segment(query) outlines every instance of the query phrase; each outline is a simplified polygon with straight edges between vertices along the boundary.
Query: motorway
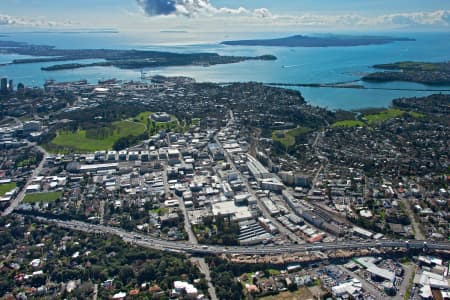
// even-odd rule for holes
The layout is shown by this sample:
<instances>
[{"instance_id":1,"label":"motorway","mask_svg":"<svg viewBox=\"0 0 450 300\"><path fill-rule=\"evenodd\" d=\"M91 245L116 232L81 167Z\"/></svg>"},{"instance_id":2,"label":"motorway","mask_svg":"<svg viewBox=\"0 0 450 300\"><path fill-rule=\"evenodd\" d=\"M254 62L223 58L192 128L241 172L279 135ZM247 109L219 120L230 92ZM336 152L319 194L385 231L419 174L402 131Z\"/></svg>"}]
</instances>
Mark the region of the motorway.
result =
<instances>
[{"instance_id":1,"label":"motorway","mask_svg":"<svg viewBox=\"0 0 450 300\"><path fill-rule=\"evenodd\" d=\"M329 243L280 245L274 246L261 246L263 245L245 247L241 246L230 247L222 246L212 246L200 245L184 241L169 241L160 239L137 233L126 231L120 228L98 225L77 221L64 221L53 219L47 219L38 217L41 222L53 223L61 227L91 233L102 233L115 235L121 237L124 241L134 243L149 248L163 251L196 255L217 254L260 255L271 255L295 253L303 253L315 251L353 250L375 248L375 249L390 248L416 249L443 250L450 251L450 242L421 241L415 240L408 241L404 240L385 240L345 241L333 242Z\"/></svg>"},{"instance_id":2,"label":"motorway","mask_svg":"<svg viewBox=\"0 0 450 300\"><path fill-rule=\"evenodd\" d=\"M124 241L134 243L148 248L171 252L199 255L212 254L221 254L225 253L229 254L248 255L270 255L296 253L302 253L318 251L353 250L375 248L375 249L390 248L417 249L441 250L450 251L450 242L441 242L417 240L405 241L407 240L386 240L342 241L327 243L266 246L261 245L245 247L241 246L232 247L199 245L194 238L190 238L191 242L181 241L170 241L159 239L133 232L128 232L123 229L101 225L96 225L78 221L64 221L52 219L37 218L44 222L54 223L61 227L91 233L102 233L115 235L121 237ZM34 177L38 175L41 171L45 161L45 157L49 154L43 149L33 144L44 156L38 167L34 171L25 186L8 208L4 211L3 215L9 215L20 204L24 197L26 188L31 182ZM233 169L236 169L231 158L227 157L230 162ZM232 124L234 118L231 111L230 116L230 123ZM220 146L221 142L217 141Z\"/></svg>"}]
</instances>

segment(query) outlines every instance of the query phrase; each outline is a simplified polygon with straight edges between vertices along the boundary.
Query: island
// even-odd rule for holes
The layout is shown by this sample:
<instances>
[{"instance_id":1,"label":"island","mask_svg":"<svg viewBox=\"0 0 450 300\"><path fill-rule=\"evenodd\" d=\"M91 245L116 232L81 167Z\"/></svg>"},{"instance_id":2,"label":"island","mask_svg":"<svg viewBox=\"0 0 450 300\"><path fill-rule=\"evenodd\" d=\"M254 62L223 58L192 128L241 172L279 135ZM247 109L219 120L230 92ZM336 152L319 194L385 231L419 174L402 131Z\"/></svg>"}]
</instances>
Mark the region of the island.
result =
<instances>
[{"instance_id":1,"label":"island","mask_svg":"<svg viewBox=\"0 0 450 300\"><path fill-rule=\"evenodd\" d=\"M179 54L164 52L160 52L144 51L147 52L153 52L145 54L150 58L135 58L129 57L121 59L114 59L103 62L85 63L87 64L77 63L60 64L40 68L44 71L52 71L83 68L86 67L108 67L112 66L122 69L136 69L160 67L196 65L205 67L220 64L225 64L236 63L248 60L276 60L276 56L266 55L254 57L234 56L223 56L213 53L185 54Z\"/></svg>"},{"instance_id":2,"label":"island","mask_svg":"<svg viewBox=\"0 0 450 300\"><path fill-rule=\"evenodd\" d=\"M123 69L137 69L172 66L185 66L189 65L208 66L220 64L225 64L236 63L249 60L276 60L277 58L272 55L265 55L253 57L245 56L222 56L216 53L175 53L155 51L131 50L99 49L58 49L52 46L36 45L7 41L0 41L0 53L34 56L34 58L16 59L12 61L12 64L45 63L52 62L69 62L64 64L58 64L40 68L45 71L50 71L72 69L87 67L102 66L111 66ZM78 60L95 59L100 61L87 63L77 62Z\"/></svg>"},{"instance_id":3,"label":"island","mask_svg":"<svg viewBox=\"0 0 450 300\"><path fill-rule=\"evenodd\" d=\"M240 46L266 46L289 47L344 47L386 44L399 41L415 41L415 39L390 37L384 36L369 36L333 35L317 36L295 35L289 37L270 39L243 40L227 41L222 42L223 45Z\"/></svg>"},{"instance_id":4,"label":"island","mask_svg":"<svg viewBox=\"0 0 450 300\"><path fill-rule=\"evenodd\" d=\"M440 62L436 63L424 62L414 62L408 61L406 62L399 62L395 63L374 65L373 67L377 69L388 70L386 71L375 72L367 75L362 78L363 81L372 82L384 82L399 81L414 82L429 85L450 85L450 62Z\"/></svg>"}]
</instances>

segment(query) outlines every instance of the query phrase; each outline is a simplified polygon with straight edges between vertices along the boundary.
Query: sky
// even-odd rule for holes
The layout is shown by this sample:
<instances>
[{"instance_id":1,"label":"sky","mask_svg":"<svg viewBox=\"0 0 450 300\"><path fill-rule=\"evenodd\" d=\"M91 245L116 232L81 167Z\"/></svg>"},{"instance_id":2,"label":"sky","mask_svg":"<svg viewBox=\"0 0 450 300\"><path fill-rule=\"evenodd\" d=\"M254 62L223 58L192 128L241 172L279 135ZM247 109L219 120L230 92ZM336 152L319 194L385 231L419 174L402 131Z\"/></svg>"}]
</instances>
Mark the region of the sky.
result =
<instances>
[{"instance_id":1,"label":"sky","mask_svg":"<svg viewBox=\"0 0 450 300\"><path fill-rule=\"evenodd\" d=\"M1 0L0 13L0 25L9 28L33 28L38 27L58 29L73 28L113 28L122 31L148 32L166 30L206 31L210 32L239 31L246 32L287 31L387 31L391 30L450 31L450 1L446 0L275 0Z\"/></svg>"}]
</instances>

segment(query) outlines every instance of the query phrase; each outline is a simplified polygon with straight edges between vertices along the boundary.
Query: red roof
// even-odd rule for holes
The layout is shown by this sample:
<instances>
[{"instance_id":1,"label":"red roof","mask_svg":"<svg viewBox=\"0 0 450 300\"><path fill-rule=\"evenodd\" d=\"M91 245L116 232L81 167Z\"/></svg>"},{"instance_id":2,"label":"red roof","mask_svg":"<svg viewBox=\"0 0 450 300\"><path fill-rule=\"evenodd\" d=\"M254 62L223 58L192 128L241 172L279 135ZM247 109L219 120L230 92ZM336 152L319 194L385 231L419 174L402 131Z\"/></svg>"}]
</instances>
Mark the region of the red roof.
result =
<instances>
[{"instance_id":1,"label":"red roof","mask_svg":"<svg viewBox=\"0 0 450 300\"><path fill-rule=\"evenodd\" d=\"M139 290L135 289L133 290L132 290L128 293L131 295L138 295L139 294Z\"/></svg>"},{"instance_id":2,"label":"red roof","mask_svg":"<svg viewBox=\"0 0 450 300\"><path fill-rule=\"evenodd\" d=\"M316 235L314 236L309 239L308 240L309 243L313 243L321 241L323 239L323 235Z\"/></svg>"}]
</instances>

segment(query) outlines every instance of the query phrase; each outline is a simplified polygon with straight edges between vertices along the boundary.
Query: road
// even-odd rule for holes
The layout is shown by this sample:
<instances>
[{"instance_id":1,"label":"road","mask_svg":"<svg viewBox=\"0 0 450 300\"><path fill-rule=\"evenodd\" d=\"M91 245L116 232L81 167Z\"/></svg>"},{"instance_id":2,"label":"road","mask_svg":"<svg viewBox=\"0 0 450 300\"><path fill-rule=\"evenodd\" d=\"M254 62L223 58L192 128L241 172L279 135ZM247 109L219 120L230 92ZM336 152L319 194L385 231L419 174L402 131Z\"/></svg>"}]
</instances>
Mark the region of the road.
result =
<instances>
[{"instance_id":1,"label":"road","mask_svg":"<svg viewBox=\"0 0 450 300\"><path fill-rule=\"evenodd\" d=\"M105 204L105 200L101 200L100 202L99 213L99 221L102 226L104 224L104 220Z\"/></svg>"},{"instance_id":2,"label":"road","mask_svg":"<svg viewBox=\"0 0 450 300\"><path fill-rule=\"evenodd\" d=\"M364 290L369 293L377 300L383 300L383 297L381 292L374 286L368 282L363 278L357 274L348 270L344 267L340 265L339 264L338 268L345 273L354 278L358 279L361 283Z\"/></svg>"},{"instance_id":3,"label":"road","mask_svg":"<svg viewBox=\"0 0 450 300\"><path fill-rule=\"evenodd\" d=\"M91 299L96 300L98 299L98 284L95 284L94 287L93 298Z\"/></svg>"},{"instance_id":4,"label":"road","mask_svg":"<svg viewBox=\"0 0 450 300\"><path fill-rule=\"evenodd\" d=\"M407 198L400 196L399 199L404 205L406 212L409 217L411 224L413 228L415 239L420 240L421 240L425 239L425 235L423 233L419 223L417 222L415 218L415 214L412 209L410 203Z\"/></svg>"},{"instance_id":5,"label":"road","mask_svg":"<svg viewBox=\"0 0 450 300\"><path fill-rule=\"evenodd\" d=\"M317 171L311 183L311 188L308 192L308 196L312 196L318 181L318 178L320 174L324 167L324 166L322 163L321 165Z\"/></svg>"},{"instance_id":6,"label":"road","mask_svg":"<svg viewBox=\"0 0 450 300\"><path fill-rule=\"evenodd\" d=\"M320 138L324 136L324 131L319 131L321 132L318 132L314 141L312 145L312 147L315 151L316 153L317 151L316 147L318 143Z\"/></svg>"},{"instance_id":7,"label":"road","mask_svg":"<svg viewBox=\"0 0 450 300\"><path fill-rule=\"evenodd\" d=\"M25 185L16 197L15 199L11 201L10 205L2 214L2 216L6 216L12 213L16 207L18 207L23 200L24 199L27 187L31 184L34 178L39 175L42 170L46 160L46 157L49 156L48 152L44 149L43 148L32 143L28 143L40 151L43 155L43 157L41 161L37 167L29 178Z\"/></svg>"},{"instance_id":8,"label":"road","mask_svg":"<svg viewBox=\"0 0 450 300\"><path fill-rule=\"evenodd\" d=\"M296 243L304 243L304 241L298 236L292 232L282 225L279 221L272 217L270 213L267 209L262 203L261 201L257 201L258 208L262 213L265 218L270 220L271 222L277 229L280 233L288 237L292 241ZM250 186L247 179L243 175L239 169L236 166L233 160L230 155L223 147L221 142L215 136L215 141L219 146L222 152L223 152L233 171L240 175L245 185L248 192L252 194L255 199L260 199L256 195L254 190ZM234 124L234 116L232 111L230 109L229 116L230 114L229 120L225 128L230 126Z\"/></svg>"},{"instance_id":9,"label":"road","mask_svg":"<svg viewBox=\"0 0 450 300\"><path fill-rule=\"evenodd\" d=\"M403 300L406 292L408 288L411 288L410 284L415 275L417 267L415 264L411 263L405 266L403 280L397 294L394 298L394 300Z\"/></svg>"},{"instance_id":10,"label":"road","mask_svg":"<svg viewBox=\"0 0 450 300\"><path fill-rule=\"evenodd\" d=\"M218 300L216 293L215 288L212 283L211 279L209 266L205 262L204 258L193 257L192 260L199 268L200 272L204 274L208 284L208 290L211 300ZM183 214L184 218L184 228L188 236L188 243L198 246L198 241L196 235L194 234L187 210L185 206L184 200L180 197L174 195L179 201L179 207ZM164 165L163 179L166 189L166 198L170 192L168 188L167 167L168 166Z\"/></svg>"},{"instance_id":11,"label":"road","mask_svg":"<svg viewBox=\"0 0 450 300\"><path fill-rule=\"evenodd\" d=\"M411 240L413 241L395 240L388 240L346 241L312 244L299 244L268 246L259 245L246 247L242 246L229 247L216 245L212 246L198 245L184 241L168 241L137 233L126 231L120 228L92 224L79 221L64 221L37 217L41 222L53 223L61 227L91 233L102 233L116 235L127 241L149 248L164 251L197 255L218 254L259 255L272 255L296 253L308 253L316 251L353 250L374 248L379 249L403 248L404 249L423 249L425 247L431 250L441 250L450 251L450 242L444 241L440 242Z\"/></svg>"},{"instance_id":12,"label":"road","mask_svg":"<svg viewBox=\"0 0 450 300\"><path fill-rule=\"evenodd\" d=\"M204 274L206 279L208 283L208 290L210 297L211 300L218 300L214 286L212 284L211 278L210 271L209 267L204 258L200 257L193 257L192 259L195 264L199 267L200 272Z\"/></svg>"},{"instance_id":13,"label":"road","mask_svg":"<svg viewBox=\"0 0 450 300\"><path fill-rule=\"evenodd\" d=\"M193 231L185 205L183 198L173 194L173 198L174 196L179 202L179 207L184 217L184 228L187 234L188 234L188 238L189 242L194 244L198 244L198 242L196 236ZM167 166L168 165L164 164L163 178L165 189L165 194L167 198L170 194L170 193L167 175Z\"/></svg>"}]
</instances>

